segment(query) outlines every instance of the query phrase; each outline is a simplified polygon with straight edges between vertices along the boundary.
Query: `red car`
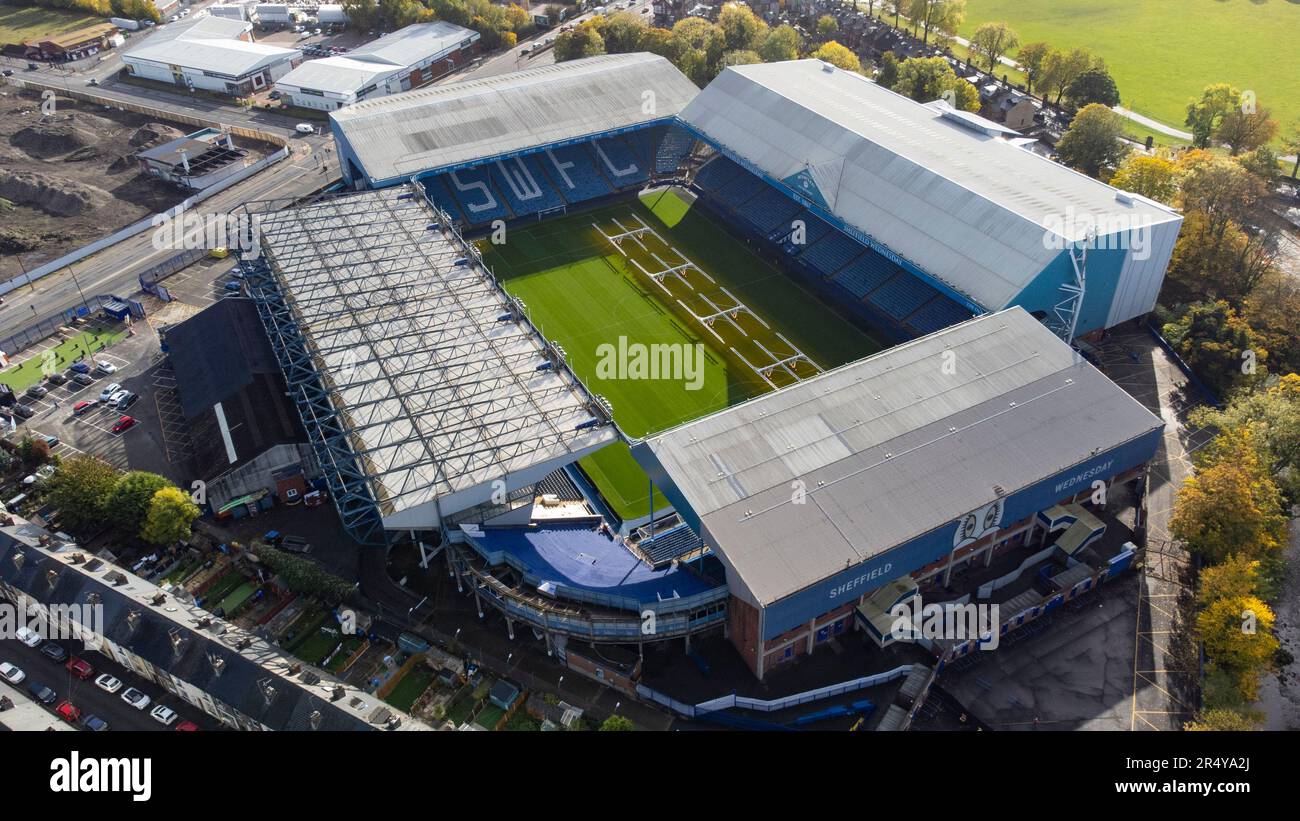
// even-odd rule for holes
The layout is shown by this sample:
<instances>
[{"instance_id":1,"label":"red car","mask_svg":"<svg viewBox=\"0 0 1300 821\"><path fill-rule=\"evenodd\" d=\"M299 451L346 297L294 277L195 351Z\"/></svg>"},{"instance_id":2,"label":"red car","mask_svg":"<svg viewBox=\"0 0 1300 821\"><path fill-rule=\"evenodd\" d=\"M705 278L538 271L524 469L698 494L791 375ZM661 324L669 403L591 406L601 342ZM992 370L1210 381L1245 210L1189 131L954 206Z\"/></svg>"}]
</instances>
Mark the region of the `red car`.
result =
<instances>
[{"instance_id":1,"label":"red car","mask_svg":"<svg viewBox=\"0 0 1300 821\"><path fill-rule=\"evenodd\" d=\"M90 679L94 674L94 668L87 662L79 658L74 656L68 662L66 666L71 673L78 678L84 680Z\"/></svg>"},{"instance_id":2,"label":"red car","mask_svg":"<svg viewBox=\"0 0 1300 821\"><path fill-rule=\"evenodd\" d=\"M183 721L178 723L174 729L175 731L184 732L190 732L199 731L199 727L191 721Z\"/></svg>"},{"instance_id":3,"label":"red car","mask_svg":"<svg viewBox=\"0 0 1300 821\"><path fill-rule=\"evenodd\" d=\"M136 424L136 420L133 417L124 415L112 426L111 433L120 433L125 431L132 427Z\"/></svg>"},{"instance_id":4,"label":"red car","mask_svg":"<svg viewBox=\"0 0 1300 821\"><path fill-rule=\"evenodd\" d=\"M73 407L73 412L74 416L78 416L82 415L93 408L98 404L97 400L77 402Z\"/></svg>"},{"instance_id":5,"label":"red car","mask_svg":"<svg viewBox=\"0 0 1300 821\"><path fill-rule=\"evenodd\" d=\"M58 715L70 723L75 723L81 718L81 710L68 701L64 701L57 706L56 711Z\"/></svg>"}]
</instances>

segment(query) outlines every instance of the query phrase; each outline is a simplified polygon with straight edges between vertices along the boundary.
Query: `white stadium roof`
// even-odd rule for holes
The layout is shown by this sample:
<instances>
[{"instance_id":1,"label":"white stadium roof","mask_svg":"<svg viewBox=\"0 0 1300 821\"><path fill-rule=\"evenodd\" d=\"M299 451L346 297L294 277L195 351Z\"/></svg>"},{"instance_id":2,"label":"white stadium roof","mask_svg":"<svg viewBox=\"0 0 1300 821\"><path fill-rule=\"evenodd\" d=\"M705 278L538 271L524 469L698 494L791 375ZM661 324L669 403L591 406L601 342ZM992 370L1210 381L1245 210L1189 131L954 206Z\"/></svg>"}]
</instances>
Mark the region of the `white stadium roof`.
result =
<instances>
[{"instance_id":1,"label":"white stadium roof","mask_svg":"<svg viewBox=\"0 0 1300 821\"><path fill-rule=\"evenodd\" d=\"M260 216L262 246L335 409L342 417L387 527L433 527L444 516L489 500L496 479L513 489L535 482L550 472L617 439L610 423L578 430L577 426L592 419L588 393L566 369L537 369L546 360L543 340L528 321L501 320L511 310L507 295L478 263L456 265L466 252L448 234L430 227L438 219L421 195L399 188L337 198Z\"/></svg>"},{"instance_id":2,"label":"white stadium roof","mask_svg":"<svg viewBox=\"0 0 1300 821\"><path fill-rule=\"evenodd\" d=\"M1020 307L976 318L646 439L637 449L647 448L700 519L712 546L758 604L766 605L955 520L999 498L998 487L1010 494L1162 426L1160 419L1110 381ZM792 503L792 482L799 478L808 489L805 504ZM944 352L954 353L952 374L939 367Z\"/></svg>"},{"instance_id":3,"label":"white stadium roof","mask_svg":"<svg viewBox=\"0 0 1300 821\"><path fill-rule=\"evenodd\" d=\"M1116 189L1021 148L977 118L913 101L863 77L816 60L728 67L681 112L680 119L778 181L799 175L814 181L831 213L990 310L1005 306L1062 251L1049 240L1057 227L1077 215L1149 225L1182 219L1175 211L1132 194L1118 200ZM1083 232L1067 229L1068 241L1083 239Z\"/></svg>"},{"instance_id":4,"label":"white stadium roof","mask_svg":"<svg viewBox=\"0 0 1300 821\"><path fill-rule=\"evenodd\" d=\"M523 70L518 72L422 89L359 103L331 113L336 133L350 146L371 183L390 180L461 163L673 117L698 93L698 89L665 58L645 53L600 56Z\"/></svg>"}]
</instances>

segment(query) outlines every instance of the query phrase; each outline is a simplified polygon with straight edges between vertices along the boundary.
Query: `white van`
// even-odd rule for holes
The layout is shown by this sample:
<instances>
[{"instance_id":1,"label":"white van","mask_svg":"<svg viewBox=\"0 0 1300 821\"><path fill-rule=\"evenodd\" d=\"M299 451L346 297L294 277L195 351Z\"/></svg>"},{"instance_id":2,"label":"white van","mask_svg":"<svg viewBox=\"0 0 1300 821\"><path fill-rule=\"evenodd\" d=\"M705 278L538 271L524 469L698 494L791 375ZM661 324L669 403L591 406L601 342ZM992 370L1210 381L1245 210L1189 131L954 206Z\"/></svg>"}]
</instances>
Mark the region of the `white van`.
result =
<instances>
[{"instance_id":1,"label":"white van","mask_svg":"<svg viewBox=\"0 0 1300 821\"><path fill-rule=\"evenodd\" d=\"M313 125L305 123L300 123L295 126L295 130L300 134L315 134L315 128Z\"/></svg>"}]
</instances>

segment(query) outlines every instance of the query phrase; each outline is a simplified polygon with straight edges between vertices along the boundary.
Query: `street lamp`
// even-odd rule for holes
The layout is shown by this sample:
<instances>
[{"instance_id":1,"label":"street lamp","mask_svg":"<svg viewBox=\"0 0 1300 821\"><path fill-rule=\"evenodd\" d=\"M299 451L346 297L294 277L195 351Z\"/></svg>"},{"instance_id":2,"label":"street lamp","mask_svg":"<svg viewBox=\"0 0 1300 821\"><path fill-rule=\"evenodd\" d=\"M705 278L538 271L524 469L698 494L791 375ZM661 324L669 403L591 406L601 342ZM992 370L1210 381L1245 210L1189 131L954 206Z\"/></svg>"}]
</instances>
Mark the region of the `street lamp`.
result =
<instances>
[{"instance_id":1,"label":"street lamp","mask_svg":"<svg viewBox=\"0 0 1300 821\"><path fill-rule=\"evenodd\" d=\"M78 291L81 296L83 304L88 314L91 313L87 301L75 274L75 271L70 263L67 267L67 269L71 274Z\"/></svg>"}]
</instances>

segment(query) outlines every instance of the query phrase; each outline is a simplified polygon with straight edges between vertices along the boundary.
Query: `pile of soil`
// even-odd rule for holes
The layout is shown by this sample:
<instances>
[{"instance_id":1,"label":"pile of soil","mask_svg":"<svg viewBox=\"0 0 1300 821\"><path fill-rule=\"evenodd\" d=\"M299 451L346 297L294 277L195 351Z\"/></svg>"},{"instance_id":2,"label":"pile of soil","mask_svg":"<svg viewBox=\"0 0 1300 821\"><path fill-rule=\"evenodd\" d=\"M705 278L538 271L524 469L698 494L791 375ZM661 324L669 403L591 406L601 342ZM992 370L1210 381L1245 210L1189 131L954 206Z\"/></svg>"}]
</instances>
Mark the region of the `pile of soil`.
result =
<instances>
[{"instance_id":1,"label":"pile of soil","mask_svg":"<svg viewBox=\"0 0 1300 821\"><path fill-rule=\"evenodd\" d=\"M139 148L148 148L183 137L185 133L178 129L158 122L149 122L135 130L129 139L130 145Z\"/></svg>"},{"instance_id":2,"label":"pile of soil","mask_svg":"<svg viewBox=\"0 0 1300 821\"><path fill-rule=\"evenodd\" d=\"M37 172L15 172L0 168L0 197L18 206L29 206L55 216L76 216L106 204L112 196L102 189L77 181L59 178Z\"/></svg>"},{"instance_id":3,"label":"pile of soil","mask_svg":"<svg viewBox=\"0 0 1300 821\"><path fill-rule=\"evenodd\" d=\"M30 156L37 159L47 159L61 156L88 147L97 145L115 126L112 122L92 114L81 112L70 112L43 119L19 130L10 137L11 144L22 149Z\"/></svg>"}]
</instances>

